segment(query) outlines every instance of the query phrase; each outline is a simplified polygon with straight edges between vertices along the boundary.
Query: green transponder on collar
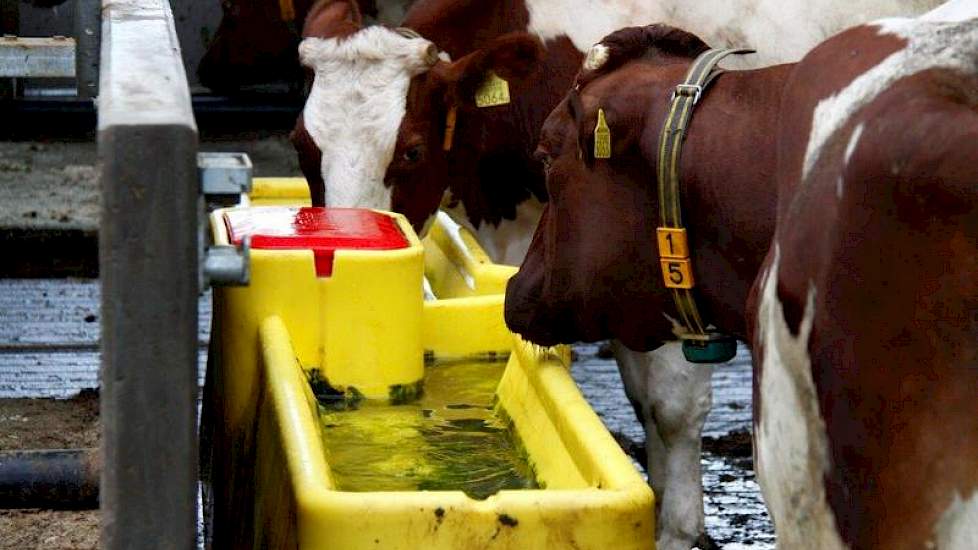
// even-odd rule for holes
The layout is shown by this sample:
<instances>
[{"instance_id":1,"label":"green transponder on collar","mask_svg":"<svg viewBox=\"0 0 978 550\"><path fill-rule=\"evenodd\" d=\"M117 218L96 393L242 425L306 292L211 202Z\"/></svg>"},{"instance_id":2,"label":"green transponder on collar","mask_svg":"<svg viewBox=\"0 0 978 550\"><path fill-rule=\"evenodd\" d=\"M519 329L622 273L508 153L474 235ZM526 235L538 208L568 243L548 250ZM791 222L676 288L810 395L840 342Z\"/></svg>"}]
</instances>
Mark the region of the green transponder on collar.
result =
<instances>
[{"instance_id":1,"label":"green transponder on collar","mask_svg":"<svg viewBox=\"0 0 978 550\"><path fill-rule=\"evenodd\" d=\"M682 345L682 350L686 360L693 363L721 363L729 361L736 355L737 347L736 338L724 335L722 336L714 336L709 340L683 340Z\"/></svg>"}]
</instances>

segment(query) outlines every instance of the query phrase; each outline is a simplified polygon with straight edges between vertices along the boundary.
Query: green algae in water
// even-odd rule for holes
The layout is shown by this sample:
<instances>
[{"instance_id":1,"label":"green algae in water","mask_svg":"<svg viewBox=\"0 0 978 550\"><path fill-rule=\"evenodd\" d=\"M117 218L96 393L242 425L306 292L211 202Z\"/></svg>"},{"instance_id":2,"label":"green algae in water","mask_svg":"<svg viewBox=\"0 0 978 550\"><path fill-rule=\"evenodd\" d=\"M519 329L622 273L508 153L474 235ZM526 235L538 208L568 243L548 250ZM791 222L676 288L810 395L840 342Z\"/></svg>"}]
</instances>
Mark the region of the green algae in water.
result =
<instances>
[{"instance_id":1,"label":"green algae in water","mask_svg":"<svg viewBox=\"0 0 978 550\"><path fill-rule=\"evenodd\" d=\"M374 491L459 490L474 498L482 499L504 489L525 489L537 487L532 470L506 422L493 412L495 390L505 367L505 362L468 362L449 364L434 364L426 368L423 392L418 399L407 403L389 404L364 400L353 410L338 410L321 407L320 414L331 469L339 490L361 492Z\"/></svg>"}]
</instances>

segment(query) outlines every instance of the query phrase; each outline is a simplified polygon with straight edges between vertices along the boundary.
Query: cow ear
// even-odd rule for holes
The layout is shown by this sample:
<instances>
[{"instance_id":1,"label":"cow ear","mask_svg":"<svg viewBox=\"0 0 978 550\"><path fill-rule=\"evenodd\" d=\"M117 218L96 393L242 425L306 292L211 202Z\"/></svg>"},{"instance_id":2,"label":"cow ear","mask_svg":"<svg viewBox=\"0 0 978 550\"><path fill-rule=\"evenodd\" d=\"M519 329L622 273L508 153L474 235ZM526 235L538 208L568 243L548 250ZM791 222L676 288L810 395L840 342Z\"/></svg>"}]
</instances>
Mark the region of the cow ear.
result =
<instances>
[{"instance_id":1,"label":"cow ear","mask_svg":"<svg viewBox=\"0 0 978 550\"><path fill-rule=\"evenodd\" d=\"M534 73L542 63L544 48L539 39L526 33L512 33L495 38L478 50L465 56L448 66L444 73L448 85L447 96L451 104L474 105L476 92L492 73L508 81L518 81L527 77Z\"/></svg>"},{"instance_id":2,"label":"cow ear","mask_svg":"<svg viewBox=\"0 0 978 550\"><path fill-rule=\"evenodd\" d=\"M356 0L317 0L308 13L304 22L302 34L303 38L339 38L348 36L358 31L362 26L362 16Z\"/></svg>"}]
</instances>

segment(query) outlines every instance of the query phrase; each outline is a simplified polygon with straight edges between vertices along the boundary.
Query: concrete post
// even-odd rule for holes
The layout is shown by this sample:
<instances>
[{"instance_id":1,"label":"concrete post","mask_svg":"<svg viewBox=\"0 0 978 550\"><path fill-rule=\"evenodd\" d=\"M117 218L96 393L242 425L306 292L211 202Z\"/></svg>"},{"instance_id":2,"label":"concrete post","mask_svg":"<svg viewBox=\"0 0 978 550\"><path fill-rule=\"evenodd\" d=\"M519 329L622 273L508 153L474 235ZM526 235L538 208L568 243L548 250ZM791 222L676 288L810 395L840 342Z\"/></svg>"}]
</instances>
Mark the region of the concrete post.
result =
<instances>
[{"instance_id":1,"label":"concrete post","mask_svg":"<svg viewBox=\"0 0 978 550\"><path fill-rule=\"evenodd\" d=\"M101 400L103 473L101 479L102 549L192 549L196 543L197 444L196 431L197 362L198 226L197 132L185 73L168 0L103 0L102 45L98 122L98 141L103 194L100 239L100 271L102 283L102 339Z\"/></svg>"}]
</instances>

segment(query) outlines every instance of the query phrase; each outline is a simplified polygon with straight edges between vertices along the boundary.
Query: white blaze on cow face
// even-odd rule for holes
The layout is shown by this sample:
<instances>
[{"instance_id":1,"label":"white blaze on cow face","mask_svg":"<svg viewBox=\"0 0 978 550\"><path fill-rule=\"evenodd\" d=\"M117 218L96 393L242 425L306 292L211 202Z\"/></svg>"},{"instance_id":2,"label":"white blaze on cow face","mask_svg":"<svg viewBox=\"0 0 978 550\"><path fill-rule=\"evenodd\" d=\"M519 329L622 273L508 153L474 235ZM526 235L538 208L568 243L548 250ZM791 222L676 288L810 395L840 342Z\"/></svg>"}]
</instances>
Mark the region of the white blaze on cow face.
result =
<instances>
[{"instance_id":1,"label":"white blaze on cow face","mask_svg":"<svg viewBox=\"0 0 978 550\"><path fill-rule=\"evenodd\" d=\"M762 294L758 309L758 332L763 355L760 378L760 417L756 428L755 447L758 481L775 525L779 548L845 549L826 497L824 476L830 465L825 424L820 409L812 376L808 345L813 325L815 288L810 288L803 317L795 337L785 322L783 306L777 295L780 252L776 242L773 261L762 283Z\"/></svg>"},{"instance_id":2,"label":"white blaze on cow face","mask_svg":"<svg viewBox=\"0 0 978 550\"><path fill-rule=\"evenodd\" d=\"M409 38L382 26L371 26L345 38L307 38L298 46L302 63L315 71L315 79L304 109L303 118L308 133L322 152L321 172L325 183L325 202L327 206L391 209L391 189L384 185L384 176L393 157L399 128L406 112L406 99L411 79L427 70L435 62L437 50L432 43L422 38Z\"/></svg>"},{"instance_id":3,"label":"white blaze on cow face","mask_svg":"<svg viewBox=\"0 0 978 550\"><path fill-rule=\"evenodd\" d=\"M899 80L927 70L942 69L956 71L966 75L978 75L978 56L973 55L978 49L978 2L970 1L965 9L964 3L952 2L917 19L889 19L876 22L881 34L891 34L907 40L907 45L855 79L841 91L820 101L814 110L810 135L802 168L802 183L806 180L836 133L847 125L851 117ZM965 19L962 12L968 9L972 15L972 19ZM948 16L949 20L940 20L941 16Z\"/></svg>"}]
</instances>

